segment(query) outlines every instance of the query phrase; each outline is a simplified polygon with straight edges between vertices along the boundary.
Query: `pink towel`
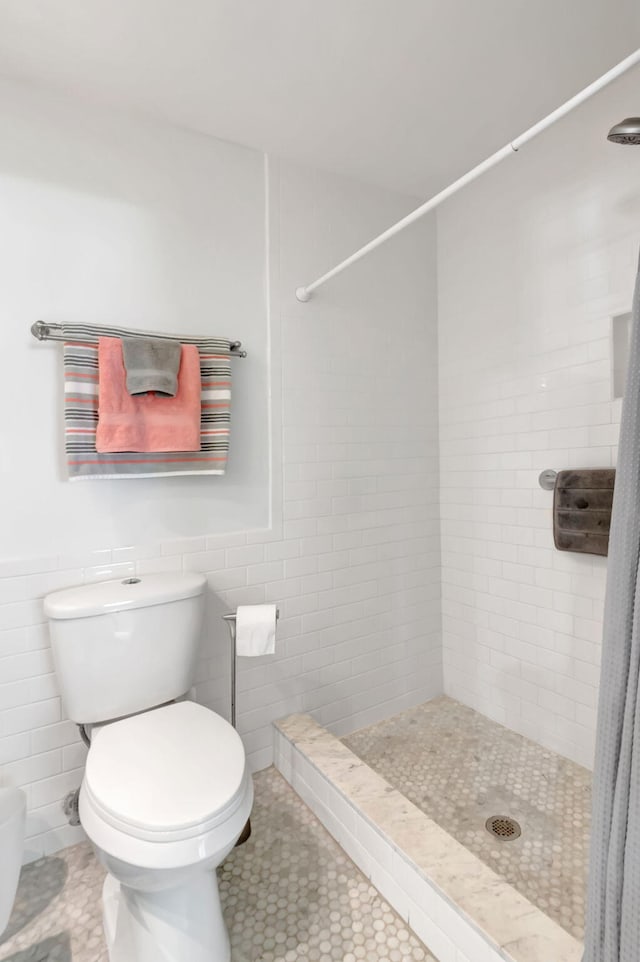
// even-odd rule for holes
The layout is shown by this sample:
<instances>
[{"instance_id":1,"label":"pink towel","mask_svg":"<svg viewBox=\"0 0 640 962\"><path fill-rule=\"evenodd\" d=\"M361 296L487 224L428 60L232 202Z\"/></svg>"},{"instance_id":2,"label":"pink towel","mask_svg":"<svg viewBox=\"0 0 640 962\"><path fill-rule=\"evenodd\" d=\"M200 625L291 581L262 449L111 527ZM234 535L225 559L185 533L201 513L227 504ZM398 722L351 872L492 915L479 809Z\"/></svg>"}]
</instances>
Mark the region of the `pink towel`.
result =
<instances>
[{"instance_id":1,"label":"pink towel","mask_svg":"<svg viewBox=\"0 0 640 962\"><path fill-rule=\"evenodd\" d=\"M122 343L119 338L99 337L98 342L99 387L98 392L98 424L96 434L96 450L100 453L129 452L167 452L200 450L201 386L199 352L195 345L182 345L177 394L170 398L153 395L131 396L126 389L126 373L124 365Z\"/></svg>"}]
</instances>

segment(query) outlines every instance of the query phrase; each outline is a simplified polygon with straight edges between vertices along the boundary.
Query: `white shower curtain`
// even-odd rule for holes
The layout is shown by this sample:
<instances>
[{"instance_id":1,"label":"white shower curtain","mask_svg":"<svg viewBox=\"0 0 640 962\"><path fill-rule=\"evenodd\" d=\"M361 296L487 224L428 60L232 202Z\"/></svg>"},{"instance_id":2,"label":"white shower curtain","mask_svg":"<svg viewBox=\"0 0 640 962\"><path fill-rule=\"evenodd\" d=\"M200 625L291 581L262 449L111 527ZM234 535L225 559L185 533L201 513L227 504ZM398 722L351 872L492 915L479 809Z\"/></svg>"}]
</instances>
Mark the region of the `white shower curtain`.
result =
<instances>
[{"instance_id":1,"label":"white shower curtain","mask_svg":"<svg viewBox=\"0 0 640 962\"><path fill-rule=\"evenodd\" d=\"M584 962L640 962L640 704L638 698L640 661L640 266L634 295L629 365L623 407L609 549L594 787L592 836Z\"/></svg>"}]
</instances>

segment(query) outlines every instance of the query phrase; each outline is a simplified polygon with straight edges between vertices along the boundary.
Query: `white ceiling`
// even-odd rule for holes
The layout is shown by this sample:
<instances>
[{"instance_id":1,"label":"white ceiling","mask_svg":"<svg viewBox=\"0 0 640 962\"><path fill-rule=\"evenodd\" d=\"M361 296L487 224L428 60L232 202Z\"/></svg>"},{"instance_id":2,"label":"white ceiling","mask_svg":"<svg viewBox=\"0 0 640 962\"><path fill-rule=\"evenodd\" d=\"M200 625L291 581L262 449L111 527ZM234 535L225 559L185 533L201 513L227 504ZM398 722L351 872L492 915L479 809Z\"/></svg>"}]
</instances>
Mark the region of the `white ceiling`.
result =
<instances>
[{"instance_id":1,"label":"white ceiling","mask_svg":"<svg viewBox=\"0 0 640 962\"><path fill-rule=\"evenodd\" d=\"M0 0L0 73L138 111L215 136L416 195L428 195L501 146L640 45L640 6L636 0Z\"/></svg>"}]
</instances>

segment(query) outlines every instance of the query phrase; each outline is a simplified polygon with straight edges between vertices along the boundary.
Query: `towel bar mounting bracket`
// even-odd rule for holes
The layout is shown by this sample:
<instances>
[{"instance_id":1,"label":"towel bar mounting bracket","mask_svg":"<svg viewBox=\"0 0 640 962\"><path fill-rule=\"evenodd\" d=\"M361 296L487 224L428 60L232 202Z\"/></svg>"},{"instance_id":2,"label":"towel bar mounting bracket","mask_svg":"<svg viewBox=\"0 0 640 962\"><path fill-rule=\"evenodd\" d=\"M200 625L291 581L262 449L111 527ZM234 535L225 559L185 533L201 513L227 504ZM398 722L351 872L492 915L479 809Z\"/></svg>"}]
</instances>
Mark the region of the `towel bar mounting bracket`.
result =
<instances>
[{"instance_id":1,"label":"towel bar mounting bracket","mask_svg":"<svg viewBox=\"0 0 640 962\"><path fill-rule=\"evenodd\" d=\"M541 472L538 478L538 483L543 490L551 491L554 490L557 476L557 472L552 469L546 469Z\"/></svg>"},{"instance_id":2,"label":"towel bar mounting bracket","mask_svg":"<svg viewBox=\"0 0 640 962\"><path fill-rule=\"evenodd\" d=\"M44 340L48 337L50 330L47 324L41 320L38 320L31 326L30 331L33 336L40 341Z\"/></svg>"}]
</instances>

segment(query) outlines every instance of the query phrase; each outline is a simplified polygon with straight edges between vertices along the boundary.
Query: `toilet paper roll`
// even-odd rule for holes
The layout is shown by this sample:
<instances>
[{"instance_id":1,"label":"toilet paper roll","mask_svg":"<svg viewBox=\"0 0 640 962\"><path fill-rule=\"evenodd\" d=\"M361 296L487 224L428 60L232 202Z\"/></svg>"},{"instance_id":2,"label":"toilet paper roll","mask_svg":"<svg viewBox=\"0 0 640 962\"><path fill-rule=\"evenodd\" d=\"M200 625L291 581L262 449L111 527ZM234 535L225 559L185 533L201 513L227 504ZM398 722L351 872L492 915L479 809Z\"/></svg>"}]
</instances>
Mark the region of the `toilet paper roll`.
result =
<instances>
[{"instance_id":1,"label":"toilet paper roll","mask_svg":"<svg viewBox=\"0 0 640 962\"><path fill-rule=\"evenodd\" d=\"M275 653L275 638L277 610L275 605L266 604L264 605L238 606L236 614L236 652L238 656L251 657Z\"/></svg>"}]
</instances>

